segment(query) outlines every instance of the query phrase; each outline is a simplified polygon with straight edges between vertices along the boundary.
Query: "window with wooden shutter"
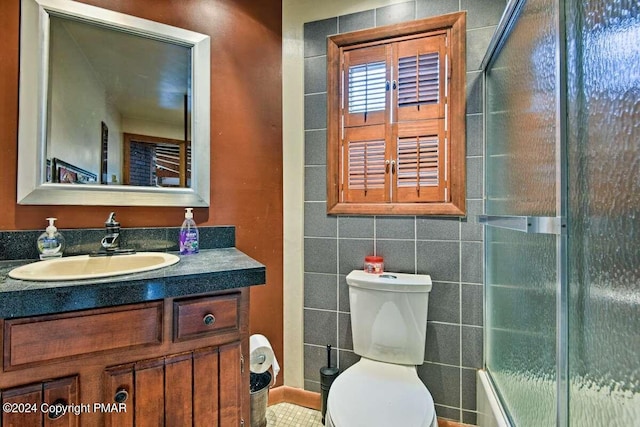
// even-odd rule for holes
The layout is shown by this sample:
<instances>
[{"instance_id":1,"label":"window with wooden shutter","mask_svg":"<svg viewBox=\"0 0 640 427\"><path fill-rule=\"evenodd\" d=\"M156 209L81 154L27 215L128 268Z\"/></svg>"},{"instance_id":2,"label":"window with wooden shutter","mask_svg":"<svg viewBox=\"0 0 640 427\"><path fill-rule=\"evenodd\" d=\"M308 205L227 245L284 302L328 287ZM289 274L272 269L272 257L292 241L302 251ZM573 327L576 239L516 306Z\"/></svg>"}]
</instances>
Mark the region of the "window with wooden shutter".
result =
<instances>
[{"instance_id":1,"label":"window with wooden shutter","mask_svg":"<svg viewBox=\"0 0 640 427\"><path fill-rule=\"evenodd\" d=\"M465 197L465 12L461 12L412 22L333 36L329 38L328 51L327 205L329 214L368 214L465 215Z\"/></svg>"}]
</instances>

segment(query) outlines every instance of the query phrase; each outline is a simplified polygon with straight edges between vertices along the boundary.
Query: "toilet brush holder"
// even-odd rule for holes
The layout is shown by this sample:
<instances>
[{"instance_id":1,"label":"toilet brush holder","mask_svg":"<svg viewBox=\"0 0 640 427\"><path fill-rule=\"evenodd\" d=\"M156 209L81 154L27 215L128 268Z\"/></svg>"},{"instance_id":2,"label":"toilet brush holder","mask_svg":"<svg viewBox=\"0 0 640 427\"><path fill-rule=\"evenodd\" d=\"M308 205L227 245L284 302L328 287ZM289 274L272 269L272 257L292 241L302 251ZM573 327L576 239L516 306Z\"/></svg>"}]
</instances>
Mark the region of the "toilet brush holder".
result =
<instances>
[{"instance_id":1,"label":"toilet brush holder","mask_svg":"<svg viewBox=\"0 0 640 427\"><path fill-rule=\"evenodd\" d=\"M327 366L320 368L320 381L321 391L322 407L321 405L322 420L323 426L325 423L325 416L327 408L327 400L330 387L333 382L339 373L339 368L331 366L331 345L327 345Z\"/></svg>"}]
</instances>

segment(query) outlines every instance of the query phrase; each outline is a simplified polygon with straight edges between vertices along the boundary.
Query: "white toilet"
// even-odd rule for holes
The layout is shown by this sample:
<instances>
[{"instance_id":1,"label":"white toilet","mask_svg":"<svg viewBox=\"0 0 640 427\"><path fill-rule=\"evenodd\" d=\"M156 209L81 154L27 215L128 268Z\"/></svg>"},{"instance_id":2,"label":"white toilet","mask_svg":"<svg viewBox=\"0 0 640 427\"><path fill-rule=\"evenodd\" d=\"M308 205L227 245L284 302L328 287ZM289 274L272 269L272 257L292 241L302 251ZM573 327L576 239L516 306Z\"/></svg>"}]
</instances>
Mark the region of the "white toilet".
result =
<instances>
[{"instance_id":1,"label":"white toilet","mask_svg":"<svg viewBox=\"0 0 640 427\"><path fill-rule=\"evenodd\" d=\"M432 286L430 276L399 273L372 274L357 270L350 273L346 278L349 289L353 346L355 353L361 356L360 360L337 377L330 388L325 419L326 427L438 427L432 396L417 375L416 365L423 365L427 318L428 296Z\"/></svg>"}]
</instances>

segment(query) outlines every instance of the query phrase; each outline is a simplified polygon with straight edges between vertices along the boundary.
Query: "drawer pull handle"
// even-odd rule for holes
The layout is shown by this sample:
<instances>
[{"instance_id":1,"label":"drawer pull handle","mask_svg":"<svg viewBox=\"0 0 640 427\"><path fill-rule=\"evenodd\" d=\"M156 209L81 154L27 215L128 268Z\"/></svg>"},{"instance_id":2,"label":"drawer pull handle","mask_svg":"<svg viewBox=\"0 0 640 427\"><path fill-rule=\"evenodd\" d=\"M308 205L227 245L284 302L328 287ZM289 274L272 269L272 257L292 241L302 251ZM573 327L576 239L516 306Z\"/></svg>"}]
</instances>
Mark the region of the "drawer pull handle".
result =
<instances>
[{"instance_id":1,"label":"drawer pull handle","mask_svg":"<svg viewBox=\"0 0 640 427\"><path fill-rule=\"evenodd\" d=\"M66 400L62 399L57 399L53 404L49 406L47 414L47 418L50 420L55 420L62 417L65 413L65 409L66 409L68 405Z\"/></svg>"},{"instance_id":2,"label":"drawer pull handle","mask_svg":"<svg viewBox=\"0 0 640 427\"><path fill-rule=\"evenodd\" d=\"M203 319L203 323L208 326L210 326L214 324L216 320L214 315L210 313L208 314L206 314Z\"/></svg>"},{"instance_id":3,"label":"drawer pull handle","mask_svg":"<svg viewBox=\"0 0 640 427\"><path fill-rule=\"evenodd\" d=\"M124 403L128 399L129 393L124 389L120 389L118 390L117 390L114 397L114 401L117 403Z\"/></svg>"}]
</instances>

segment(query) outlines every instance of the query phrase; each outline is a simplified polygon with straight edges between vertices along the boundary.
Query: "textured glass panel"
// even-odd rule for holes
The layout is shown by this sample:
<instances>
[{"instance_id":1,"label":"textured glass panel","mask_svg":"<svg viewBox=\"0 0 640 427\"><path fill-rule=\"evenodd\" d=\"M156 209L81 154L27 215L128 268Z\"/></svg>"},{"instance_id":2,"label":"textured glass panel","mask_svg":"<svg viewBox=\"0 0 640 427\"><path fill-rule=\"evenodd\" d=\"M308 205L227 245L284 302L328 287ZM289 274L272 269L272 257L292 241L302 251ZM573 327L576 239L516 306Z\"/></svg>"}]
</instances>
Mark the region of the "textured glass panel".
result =
<instances>
[{"instance_id":1,"label":"textured glass panel","mask_svg":"<svg viewBox=\"0 0 640 427\"><path fill-rule=\"evenodd\" d=\"M554 425L556 406L555 308L556 292L556 239L554 235L532 234L486 227L486 279L487 315L486 335L487 341L487 366L513 423L519 427L534 427Z\"/></svg>"},{"instance_id":2,"label":"textured glass panel","mask_svg":"<svg viewBox=\"0 0 640 427\"><path fill-rule=\"evenodd\" d=\"M527 2L516 25L499 55L486 73L487 148L486 159L486 213L492 215L535 215L554 216L556 211L556 69L555 14L557 10L556 0L537 0Z\"/></svg>"},{"instance_id":3,"label":"textured glass panel","mask_svg":"<svg viewBox=\"0 0 640 427\"><path fill-rule=\"evenodd\" d=\"M570 359L570 426L640 426L640 120L640 30L639 5L637 1L589 1L574 2L568 14L569 90L568 96L569 143L570 305L569 355Z\"/></svg>"},{"instance_id":4,"label":"textured glass panel","mask_svg":"<svg viewBox=\"0 0 640 427\"><path fill-rule=\"evenodd\" d=\"M555 216L557 205L556 195L557 187L557 112L556 15L559 6L555 0L535 0L526 2L520 16L506 42L486 73L486 213L490 215L512 215ZM510 419L518 427L555 426L557 405L556 377L556 305L558 280L555 235L533 234L487 227L485 236L486 254L486 364Z\"/></svg>"}]
</instances>

